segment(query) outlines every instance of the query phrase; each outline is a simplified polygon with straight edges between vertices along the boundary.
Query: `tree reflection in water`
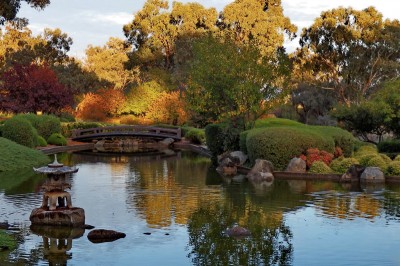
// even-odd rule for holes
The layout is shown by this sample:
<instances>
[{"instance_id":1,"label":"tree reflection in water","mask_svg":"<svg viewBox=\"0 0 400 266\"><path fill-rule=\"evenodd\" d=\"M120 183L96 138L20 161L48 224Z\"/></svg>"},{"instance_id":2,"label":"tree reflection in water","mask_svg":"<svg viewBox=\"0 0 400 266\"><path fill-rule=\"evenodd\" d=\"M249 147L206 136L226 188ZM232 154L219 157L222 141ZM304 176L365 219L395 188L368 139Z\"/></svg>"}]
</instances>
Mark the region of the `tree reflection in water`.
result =
<instances>
[{"instance_id":1,"label":"tree reflection in water","mask_svg":"<svg viewBox=\"0 0 400 266\"><path fill-rule=\"evenodd\" d=\"M281 219L272 218L274 213L269 214L256 211L252 211L248 212L248 223L246 226L252 233L251 237L238 238L227 237L224 232L228 226L230 226L236 222L231 210L225 206L218 204L205 204L191 215L188 225L190 253L188 255L194 265L268 265L275 264L286 265L292 262L293 247L291 241L293 237L289 227L285 225Z\"/></svg>"}]
</instances>

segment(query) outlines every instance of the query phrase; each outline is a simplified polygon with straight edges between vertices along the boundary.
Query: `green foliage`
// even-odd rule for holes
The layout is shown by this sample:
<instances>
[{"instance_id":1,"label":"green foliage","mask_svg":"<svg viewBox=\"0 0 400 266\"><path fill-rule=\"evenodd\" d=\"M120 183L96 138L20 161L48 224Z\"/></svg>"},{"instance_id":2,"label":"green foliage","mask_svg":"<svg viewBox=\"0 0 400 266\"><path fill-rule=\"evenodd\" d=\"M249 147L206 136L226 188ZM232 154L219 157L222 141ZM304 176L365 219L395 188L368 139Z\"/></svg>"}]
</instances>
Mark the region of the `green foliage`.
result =
<instances>
[{"instance_id":1,"label":"green foliage","mask_svg":"<svg viewBox=\"0 0 400 266\"><path fill-rule=\"evenodd\" d=\"M377 146L379 152L390 153L400 153L400 139L395 139L397 140L388 140L380 142Z\"/></svg>"},{"instance_id":2,"label":"green foliage","mask_svg":"<svg viewBox=\"0 0 400 266\"><path fill-rule=\"evenodd\" d=\"M378 152L377 147L375 145L371 144L365 144L365 142L363 146L362 144L357 150L355 154L356 156L360 156L366 154L373 154Z\"/></svg>"},{"instance_id":3,"label":"green foliage","mask_svg":"<svg viewBox=\"0 0 400 266\"><path fill-rule=\"evenodd\" d=\"M24 146L32 148L36 146L38 137L38 134L36 130L29 121L21 117L15 116L5 121L3 128L3 137L13 141Z\"/></svg>"},{"instance_id":4,"label":"green foliage","mask_svg":"<svg viewBox=\"0 0 400 266\"><path fill-rule=\"evenodd\" d=\"M32 171L32 167L37 167L47 163L51 160L41 152L18 144L5 138L0 138L0 154L1 152L0 161L0 173L9 172L18 170L23 169L29 169L29 171Z\"/></svg>"},{"instance_id":5,"label":"green foliage","mask_svg":"<svg viewBox=\"0 0 400 266\"><path fill-rule=\"evenodd\" d=\"M304 128L292 127L267 127L265 128L259 128L251 130L248 134L246 143L250 161L253 162L257 159L265 159L271 161L276 169L281 170L285 168L291 159L305 152L308 148L313 147L333 153L334 151L334 142L332 138L323 136L318 132L310 130L304 130Z\"/></svg>"},{"instance_id":6,"label":"green foliage","mask_svg":"<svg viewBox=\"0 0 400 266\"><path fill-rule=\"evenodd\" d=\"M48 139L47 141L49 145L50 144L60 146L65 146L67 145L67 141L65 137L59 133L53 133Z\"/></svg>"},{"instance_id":7,"label":"green foliage","mask_svg":"<svg viewBox=\"0 0 400 266\"><path fill-rule=\"evenodd\" d=\"M17 243L16 239L5 231L0 229L0 247L6 247L10 250L12 250L16 248L17 247Z\"/></svg>"},{"instance_id":8,"label":"green foliage","mask_svg":"<svg viewBox=\"0 0 400 266\"><path fill-rule=\"evenodd\" d=\"M213 157L213 163L216 163L216 159L218 155L222 154L224 151L224 134L223 125L219 124L210 124L205 127L205 131L206 143L208 147L208 148L211 152Z\"/></svg>"},{"instance_id":9,"label":"green foliage","mask_svg":"<svg viewBox=\"0 0 400 266\"><path fill-rule=\"evenodd\" d=\"M395 176L400 176L400 160L395 160L388 164L387 171L386 171L388 175Z\"/></svg>"},{"instance_id":10,"label":"green foliage","mask_svg":"<svg viewBox=\"0 0 400 266\"><path fill-rule=\"evenodd\" d=\"M378 156L373 157L368 160L365 166L374 167L378 167L384 172L386 171L387 167L388 166L386 162L382 157L378 155Z\"/></svg>"},{"instance_id":11,"label":"green foliage","mask_svg":"<svg viewBox=\"0 0 400 266\"><path fill-rule=\"evenodd\" d=\"M197 144L201 144L205 143L206 138L205 135L205 130L203 129L192 128L188 130L184 136L188 140L192 143Z\"/></svg>"},{"instance_id":12,"label":"green foliage","mask_svg":"<svg viewBox=\"0 0 400 266\"><path fill-rule=\"evenodd\" d=\"M247 137L247 136L250 131L242 131L239 136L239 145L240 151L241 151L246 154L248 153L247 148L247 143L246 145Z\"/></svg>"},{"instance_id":13,"label":"green foliage","mask_svg":"<svg viewBox=\"0 0 400 266\"><path fill-rule=\"evenodd\" d=\"M400 161L400 155L397 155L394 160L395 161Z\"/></svg>"},{"instance_id":14,"label":"green foliage","mask_svg":"<svg viewBox=\"0 0 400 266\"><path fill-rule=\"evenodd\" d=\"M385 154L379 153L379 155L387 164L393 161L392 160L389 156L388 156Z\"/></svg>"},{"instance_id":15,"label":"green foliage","mask_svg":"<svg viewBox=\"0 0 400 266\"><path fill-rule=\"evenodd\" d=\"M303 124L299 122L287 119L277 118L268 118L266 119L260 119L255 122L255 128L274 127L280 127L297 128L302 130L305 132L312 132L317 133L326 138L332 138L336 146L341 148L345 156L348 157L352 155L355 139L350 132L337 127L327 126L312 126Z\"/></svg>"},{"instance_id":16,"label":"green foliage","mask_svg":"<svg viewBox=\"0 0 400 266\"><path fill-rule=\"evenodd\" d=\"M321 161L314 161L309 170L309 173L327 174L334 172L332 170L332 169L323 162Z\"/></svg>"},{"instance_id":17,"label":"green foliage","mask_svg":"<svg viewBox=\"0 0 400 266\"><path fill-rule=\"evenodd\" d=\"M347 130L353 131L358 135L365 141L374 142L369 138L369 134L374 134L378 135L380 142L383 134L390 132L386 125L389 120L390 122L393 115L393 111L388 104L382 101L365 101L358 105L354 105L348 106L344 105L337 108L332 114L332 115L338 119L338 121L342 122Z\"/></svg>"},{"instance_id":18,"label":"green foliage","mask_svg":"<svg viewBox=\"0 0 400 266\"><path fill-rule=\"evenodd\" d=\"M38 137L37 142L39 147L45 147L47 146L47 142L42 136L38 135Z\"/></svg>"},{"instance_id":19,"label":"green foliage","mask_svg":"<svg viewBox=\"0 0 400 266\"><path fill-rule=\"evenodd\" d=\"M126 96L126 100L123 108L122 109L122 113L138 115L145 115L148 110L150 105L157 99L164 90L164 88L158 83L154 81L150 81L144 83L137 87L132 88Z\"/></svg>"},{"instance_id":20,"label":"green foliage","mask_svg":"<svg viewBox=\"0 0 400 266\"><path fill-rule=\"evenodd\" d=\"M37 115L30 113L28 114L20 114L15 117L21 117L29 121L36 130L37 130L38 134L46 139L52 134L55 133L59 133L61 132L61 128L60 119L53 115Z\"/></svg>"},{"instance_id":21,"label":"green foliage","mask_svg":"<svg viewBox=\"0 0 400 266\"><path fill-rule=\"evenodd\" d=\"M357 159L353 158L342 158L342 157L333 160L330 165L330 168L336 173L342 174L346 172L349 168L351 166L357 164L359 164L359 162Z\"/></svg>"}]
</instances>

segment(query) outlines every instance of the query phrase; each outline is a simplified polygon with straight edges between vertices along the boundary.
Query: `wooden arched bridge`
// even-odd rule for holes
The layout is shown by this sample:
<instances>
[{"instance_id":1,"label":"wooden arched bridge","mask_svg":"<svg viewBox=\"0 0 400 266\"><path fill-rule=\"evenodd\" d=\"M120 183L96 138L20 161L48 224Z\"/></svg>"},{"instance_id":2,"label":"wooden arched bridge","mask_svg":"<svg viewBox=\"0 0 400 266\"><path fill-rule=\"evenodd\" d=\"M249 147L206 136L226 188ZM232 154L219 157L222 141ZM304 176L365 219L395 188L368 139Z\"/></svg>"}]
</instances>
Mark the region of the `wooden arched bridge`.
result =
<instances>
[{"instance_id":1,"label":"wooden arched bridge","mask_svg":"<svg viewBox=\"0 0 400 266\"><path fill-rule=\"evenodd\" d=\"M71 138L76 141L88 141L96 139L100 139L116 137L142 137L160 139L171 138L175 140L181 140L181 128L168 128L152 126L138 126L113 126L101 127L85 129L77 129L73 130Z\"/></svg>"}]
</instances>

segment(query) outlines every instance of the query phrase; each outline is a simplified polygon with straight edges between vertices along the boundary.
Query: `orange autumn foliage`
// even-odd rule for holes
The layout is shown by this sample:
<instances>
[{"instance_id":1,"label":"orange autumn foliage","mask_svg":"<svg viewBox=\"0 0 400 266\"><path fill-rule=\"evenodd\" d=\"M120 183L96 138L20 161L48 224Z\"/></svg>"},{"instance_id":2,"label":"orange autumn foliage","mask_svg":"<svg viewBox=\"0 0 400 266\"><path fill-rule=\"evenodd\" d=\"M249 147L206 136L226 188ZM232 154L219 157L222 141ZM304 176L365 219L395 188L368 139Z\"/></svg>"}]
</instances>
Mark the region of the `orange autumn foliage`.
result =
<instances>
[{"instance_id":1,"label":"orange autumn foliage","mask_svg":"<svg viewBox=\"0 0 400 266\"><path fill-rule=\"evenodd\" d=\"M119 90L111 89L102 89L95 93L89 93L85 94L82 101L78 104L77 109L76 116L78 119L94 121L106 121L110 117L118 114L120 109L124 102L125 98L123 92Z\"/></svg>"},{"instance_id":2,"label":"orange autumn foliage","mask_svg":"<svg viewBox=\"0 0 400 266\"><path fill-rule=\"evenodd\" d=\"M146 118L159 123L164 123L176 125L181 125L188 121L188 113L186 108L186 104L183 98L181 97L179 92L172 92L168 93L166 92L162 92L157 99L153 102L149 108L148 112L146 114Z\"/></svg>"}]
</instances>

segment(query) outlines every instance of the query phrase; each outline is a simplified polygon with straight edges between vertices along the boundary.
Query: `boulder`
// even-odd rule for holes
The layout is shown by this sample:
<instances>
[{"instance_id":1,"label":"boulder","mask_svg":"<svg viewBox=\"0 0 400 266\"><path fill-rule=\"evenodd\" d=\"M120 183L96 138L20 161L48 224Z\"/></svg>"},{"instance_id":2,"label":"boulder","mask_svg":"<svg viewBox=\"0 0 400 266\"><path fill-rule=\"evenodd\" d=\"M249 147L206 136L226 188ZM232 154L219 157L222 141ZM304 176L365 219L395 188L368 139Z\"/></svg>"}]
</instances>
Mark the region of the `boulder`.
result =
<instances>
[{"instance_id":1,"label":"boulder","mask_svg":"<svg viewBox=\"0 0 400 266\"><path fill-rule=\"evenodd\" d=\"M361 174L364 172L365 168L364 166L354 164L356 165L351 165L347 171L341 176L340 181L341 182L347 182L356 181L360 181Z\"/></svg>"},{"instance_id":2,"label":"boulder","mask_svg":"<svg viewBox=\"0 0 400 266\"><path fill-rule=\"evenodd\" d=\"M234 151L229 154L230 157L234 159L232 160L237 164L235 165L240 165L240 166L244 164L246 161L248 157L247 155L240 151Z\"/></svg>"},{"instance_id":3,"label":"boulder","mask_svg":"<svg viewBox=\"0 0 400 266\"><path fill-rule=\"evenodd\" d=\"M255 160L255 164L252 169L251 169L247 175L248 180L252 182L259 182L266 181L271 182L274 178L273 173L272 175L273 170L273 166L271 162L266 160L260 159Z\"/></svg>"},{"instance_id":4,"label":"boulder","mask_svg":"<svg viewBox=\"0 0 400 266\"><path fill-rule=\"evenodd\" d=\"M230 228L225 231L228 236L233 237L239 237L250 236L251 234L251 232L247 229L236 225L231 228Z\"/></svg>"},{"instance_id":5,"label":"boulder","mask_svg":"<svg viewBox=\"0 0 400 266\"><path fill-rule=\"evenodd\" d=\"M125 238L126 234L112 230L100 229L97 229L90 231L87 237L92 243L96 243L111 242L117 240L121 238Z\"/></svg>"},{"instance_id":6,"label":"boulder","mask_svg":"<svg viewBox=\"0 0 400 266\"><path fill-rule=\"evenodd\" d=\"M294 157L296 158L291 159L291 160L288 165L285 171L290 172L301 173L305 173L306 171L306 162L300 158Z\"/></svg>"},{"instance_id":7,"label":"boulder","mask_svg":"<svg viewBox=\"0 0 400 266\"><path fill-rule=\"evenodd\" d=\"M385 179L384 174L379 167L367 167L363 172L360 177L360 181L362 182L369 183L381 183L385 182Z\"/></svg>"},{"instance_id":8,"label":"boulder","mask_svg":"<svg viewBox=\"0 0 400 266\"><path fill-rule=\"evenodd\" d=\"M164 146L169 146L176 141L173 140L175 139L169 138L167 138L161 141L159 141L159 145L160 144Z\"/></svg>"}]
</instances>

